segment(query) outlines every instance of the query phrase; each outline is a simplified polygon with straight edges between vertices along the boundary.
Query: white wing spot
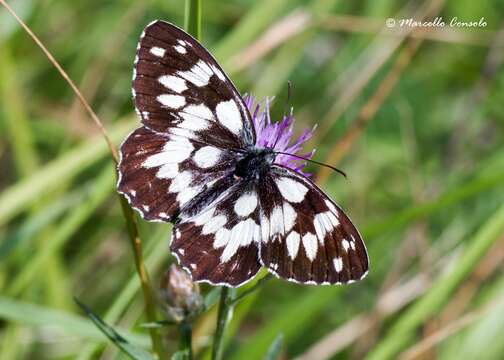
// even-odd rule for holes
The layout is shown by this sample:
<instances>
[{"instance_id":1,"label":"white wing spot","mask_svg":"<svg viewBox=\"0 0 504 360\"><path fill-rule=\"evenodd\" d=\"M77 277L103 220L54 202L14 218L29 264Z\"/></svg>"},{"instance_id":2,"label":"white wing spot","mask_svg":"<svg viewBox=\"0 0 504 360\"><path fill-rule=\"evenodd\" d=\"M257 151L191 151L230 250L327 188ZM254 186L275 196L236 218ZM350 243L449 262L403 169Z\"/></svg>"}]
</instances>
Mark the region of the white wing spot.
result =
<instances>
[{"instance_id":1,"label":"white wing spot","mask_svg":"<svg viewBox=\"0 0 504 360\"><path fill-rule=\"evenodd\" d=\"M238 135L242 129L243 124L242 123L241 115L238 108L236 103L232 100L220 102L216 107L216 112L219 122L233 133Z\"/></svg>"},{"instance_id":2,"label":"white wing spot","mask_svg":"<svg viewBox=\"0 0 504 360\"><path fill-rule=\"evenodd\" d=\"M277 186L282 195L286 200L294 203L298 203L302 201L305 197L306 193L308 192L308 188L302 184L290 178L282 177L275 180Z\"/></svg>"},{"instance_id":3,"label":"white wing spot","mask_svg":"<svg viewBox=\"0 0 504 360\"><path fill-rule=\"evenodd\" d=\"M178 193L183 191L187 191L191 182L192 182L192 173L189 171L183 171L175 177L172 181L168 190L172 193Z\"/></svg>"},{"instance_id":4,"label":"white wing spot","mask_svg":"<svg viewBox=\"0 0 504 360\"><path fill-rule=\"evenodd\" d=\"M316 215L315 215L313 223L315 228L316 233L320 243L322 244L324 243L324 239L327 232L332 230L332 226L329 222L326 216L326 215L325 211L324 213L320 213Z\"/></svg>"},{"instance_id":5,"label":"white wing spot","mask_svg":"<svg viewBox=\"0 0 504 360\"><path fill-rule=\"evenodd\" d=\"M201 168L208 168L216 165L220 158L222 151L215 147L211 146L205 146L196 151L194 155L193 159L197 166Z\"/></svg>"},{"instance_id":6,"label":"white wing spot","mask_svg":"<svg viewBox=\"0 0 504 360\"><path fill-rule=\"evenodd\" d=\"M215 233L227 223L227 217L224 215L217 215L209 220L203 227L202 232L203 235L212 234L210 233Z\"/></svg>"},{"instance_id":7,"label":"white wing spot","mask_svg":"<svg viewBox=\"0 0 504 360\"><path fill-rule=\"evenodd\" d=\"M185 48L185 47L178 45L176 46L174 46L174 48L177 52L181 54L184 54L188 51Z\"/></svg>"},{"instance_id":8,"label":"white wing spot","mask_svg":"<svg viewBox=\"0 0 504 360\"><path fill-rule=\"evenodd\" d=\"M313 261L316 257L318 249L317 237L313 234L311 233L307 233L303 236L302 240L305 251L307 256L310 261Z\"/></svg>"},{"instance_id":9,"label":"white wing spot","mask_svg":"<svg viewBox=\"0 0 504 360\"><path fill-rule=\"evenodd\" d=\"M187 138L179 137L167 142L164 146L161 152L155 154L147 158L142 164L143 167L149 168L156 167L171 163L179 163L185 160L189 157L192 152L194 148L191 142Z\"/></svg>"},{"instance_id":10,"label":"white wing spot","mask_svg":"<svg viewBox=\"0 0 504 360\"><path fill-rule=\"evenodd\" d=\"M350 243L345 239L342 240L342 245L346 253L347 251L348 253L348 249L350 248Z\"/></svg>"},{"instance_id":11,"label":"white wing spot","mask_svg":"<svg viewBox=\"0 0 504 360\"><path fill-rule=\"evenodd\" d=\"M288 203L284 201L283 206L283 213L285 232L286 232L290 231L294 226L296 222L297 214L293 207Z\"/></svg>"},{"instance_id":12,"label":"white wing spot","mask_svg":"<svg viewBox=\"0 0 504 360\"><path fill-rule=\"evenodd\" d=\"M172 179L176 177L179 173L178 163L166 163L160 167L157 173L156 172L156 177L162 179Z\"/></svg>"},{"instance_id":13,"label":"white wing spot","mask_svg":"<svg viewBox=\"0 0 504 360\"><path fill-rule=\"evenodd\" d=\"M284 221L282 207L278 206L276 206L272 211L270 215L270 235L272 236L276 234L284 234Z\"/></svg>"},{"instance_id":14,"label":"white wing spot","mask_svg":"<svg viewBox=\"0 0 504 360\"><path fill-rule=\"evenodd\" d=\"M208 210L203 211L191 219L191 220L195 225L200 226L205 225L214 215L216 208L212 207Z\"/></svg>"},{"instance_id":15,"label":"white wing spot","mask_svg":"<svg viewBox=\"0 0 504 360\"><path fill-rule=\"evenodd\" d=\"M324 200L326 205L329 209L332 212L336 214L338 214L338 211L332 202L326 199Z\"/></svg>"},{"instance_id":16,"label":"white wing spot","mask_svg":"<svg viewBox=\"0 0 504 360\"><path fill-rule=\"evenodd\" d=\"M211 120L213 120L213 115L209 108L202 104L197 105L190 105L181 110L178 114L185 120L178 126L189 130L198 131L208 128L209 122Z\"/></svg>"},{"instance_id":17,"label":"white wing spot","mask_svg":"<svg viewBox=\"0 0 504 360\"><path fill-rule=\"evenodd\" d=\"M216 66L212 64L211 67L211 68L213 72L221 81L225 81L226 80L225 76L221 70L216 67Z\"/></svg>"},{"instance_id":18,"label":"white wing spot","mask_svg":"<svg viewBox=\"0 0 504 360\"><path fill-rule=\"evenodd\" d=\"M267 243L269 239L270 233L270 224L269 220L266 216L262 215L260 220L261 228L261 238L263 243Z\"/></svg>"},{"instance_id":19,"label":"white wing spot","mask_svg":"<svg viewBox=\"0 0 504 360\"><path fill-rule=\"evenodd\" d=\"M249 215L256 209L258 202L257 196L254 191L250 193L247 193L242 195L236 202L234 206L234 210L237 215L244 217Z\"/></svg>"},{"instance_id":20,"label":"white wing spot","mask_svg":"<svg viewBox=\"0 0 504 360\"><path fill-rule=\"evenodd\" d=\"M289 256L293 260L295 259L299 250L300 238L300 237L299 233L293 231L287 236L286 240L286 244Z\"/></svg>"},{"instance_id":21,"label":"white wing spot","mask_svg":"<svg viewBox=\"0 0 504 360\"><path fill-rule=\"evenodd\" d=\"M215 235L215 239L213 245L214 249L220 248L224 246L226 246L229 241L231 233L231 231L225 228L222 228L217 231Z\"/></svg>"},{"instance_id":22,"label":"white wing spot","mask_svg":"<svg viewBox=\"0 0 504 360\"><path fill-rule=\"evenodd\" d=\"M185 204L193 198L201 191L201 187L197 186L199 187L187 187L184 191L180 191L178 194L176 198L180 205L181 206Z\"/></svg>"},{"instance_id":23,"label":"white wing spot","mask_svg":"<svg viewBox=\"0 0 504 360\"><path fill-rule=\"evenodd\" d=\"M188 88L185 80L177 76L169 75L163 75L158 78L159 83L160 83L167 88L177 93L180 93L184 91Z\"/></svg>"},{"instance_id":24,"label":"white wing spot","mask_svg":"<svg viewBox=\"0 0 504 360\"><path fill-rule=\"evenodd\" d=\"M177 95L166 94L162 94L162 95L157 96L156 100L163 105L168 107L170 108L177 109L182 107L186 104L185 97Z\"/></svg>"},{"instance_id":25,"label":"white wing spot","mask_svg":"<svg viewBox=\"0 0 504 360\"><path fill-rule=\"evenodd\" d=\"M257 235L259 231L259 227L252 219L248 219L238 223L231 229L231 233L230 238L221 256L221 261L226 262L232 258L236 253L240 246L246 246L250 244L254 239Z\"/></svg>"},{"instance_id":26,"label":"white wing spot","mask_svg":"<svg viewBox=\"0 0 504 360\"><path fill-rule=\"evenodd\" d=\"M158 57L164 57L164 55L166 51L167 50L159 47L153 47L150 49L150 53Z\"/></svg>"},{"instance_id":27,"label":"white wing spot","mask_svg":"<svg viewBox=\"0 0 504 360\"><path fill-rule=\"evenodd\" d=\"M335 257L333 261L334 267L336 271L338 273L342 271L343 267L343 262L341 257Z\"/></svg>"},{"instance_id":28,"label":"white wing spot","mask_svg":"<svg viewBox=\"0 0 504 360\"><path fill-rule=\"evenodd\" d=\"M178 71L177 74L188 81L199 87L208 85L210 78L212 75L211 69L209 67L203 60L199 60L197 64L193 66L190 70L186 71Z\"/></svg>"},{"instance_id":29,"label":"white wing spot","mask_svg":"<svg viewBox=\"0 0 504 360\"><path fill-rule=\"evenodd\" d=\"M149 118L150 113L147 111L143 111L142 114L142 118L146 120L150 119Z\"/></svg>"}]
</instances>

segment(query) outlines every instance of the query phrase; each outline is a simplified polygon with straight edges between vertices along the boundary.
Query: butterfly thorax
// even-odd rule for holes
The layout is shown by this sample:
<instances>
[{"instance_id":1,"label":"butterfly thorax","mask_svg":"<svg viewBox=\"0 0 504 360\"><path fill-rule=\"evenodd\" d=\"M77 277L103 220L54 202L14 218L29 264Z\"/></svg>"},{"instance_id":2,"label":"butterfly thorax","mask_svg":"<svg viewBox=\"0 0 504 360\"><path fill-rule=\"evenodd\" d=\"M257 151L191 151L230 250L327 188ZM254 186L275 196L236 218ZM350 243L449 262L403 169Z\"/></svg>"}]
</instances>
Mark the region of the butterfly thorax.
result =
<instances>
[{"instance_id":1,"label":"butterfly thorax","mask_svg":"<svg viewBox=\"0 0 504 360\"><path fill-rule=\"evenodd\" d=\"M250 147L243 158L237 163L234 174L237 177L247 179L259 179L263 175L270 170L271 166L275 159L275 155L273 149L269 148L262 148Z\"/></svg>"}]
</instances>

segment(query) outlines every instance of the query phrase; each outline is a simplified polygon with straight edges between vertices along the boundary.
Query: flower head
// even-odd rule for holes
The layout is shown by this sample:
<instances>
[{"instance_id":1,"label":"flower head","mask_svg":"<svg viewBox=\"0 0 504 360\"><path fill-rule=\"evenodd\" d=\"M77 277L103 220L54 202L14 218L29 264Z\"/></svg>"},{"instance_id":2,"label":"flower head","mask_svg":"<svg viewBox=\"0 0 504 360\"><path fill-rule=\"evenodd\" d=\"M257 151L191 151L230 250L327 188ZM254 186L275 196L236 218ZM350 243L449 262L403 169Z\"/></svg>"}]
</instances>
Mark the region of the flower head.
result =
<instances>
[{"instance_id":1,"label":"flower head","mask_svg":"<svg viewBox=\"0 0 504 360\"><path fill-rule=\"evenodd\" d=\"M300 156L309 159L313 156L315 150L308 152L298 154L302 146L312 135L315 128L311 129L305 129L298 138L291 142L293 135L293 127L294 119L292 111L288 114L283 116L281 120L276 122L271 122L270 111L270 99L266 97L262 110L260 104L256 103L254 97L245 94L244 99L245 103L251 114L257 139L255 145L258 147L268 147L275 150ZM277 154L274 163L288 167L306 176L310 176L310 174L301 172L306 163L306 161L300 159L289 155L281 154Z\"/></svg>"},{"instance_id":2,"label":"flower head","mask_svg":"<svg viewBox=\"0 0 504 360\"><path fill-rule=\"evenodd\" d=\"M177 265L172 264L169 270L164 275L161 281L160 294L165 304L168 315L177 322L180 322L197 315L202 308L203 302L198 285L192 281L190 275Z\"/></svg>"}]
</instances>

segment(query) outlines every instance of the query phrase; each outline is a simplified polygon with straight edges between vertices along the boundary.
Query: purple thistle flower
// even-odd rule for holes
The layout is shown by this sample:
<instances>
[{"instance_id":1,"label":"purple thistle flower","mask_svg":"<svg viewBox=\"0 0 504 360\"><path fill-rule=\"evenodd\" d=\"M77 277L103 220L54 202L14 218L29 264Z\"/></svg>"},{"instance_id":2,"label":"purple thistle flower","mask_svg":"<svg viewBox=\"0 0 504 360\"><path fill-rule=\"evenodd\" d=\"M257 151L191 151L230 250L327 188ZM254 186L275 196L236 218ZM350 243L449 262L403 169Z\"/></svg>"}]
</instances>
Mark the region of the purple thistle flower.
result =
<instances>
[{"instance_id":1,"label":"purple thistle flower","mask_svg":"<svg viewBox=\"0 0 504 360\"><path fill-rule=\"evenodd\" d=\"M269 147L275 150L301 156L310 159L315 152L315 149L309 152L298 154L302 147L303 143L310 139L316 126L311 129L304 129L300 136L291 143L293 135L293 124L295 120L291 111L288 115L284 115L280 121L276 122L271 121L269 105L270 105L270 99L266 98L262 110L260 104L255 102L254 97L248 94L243 97L246 105L251 114L257 138L255 146L262 148ZM281 154L277 154L274 163L288 167L306 176L312 175L301 171L306 164L306 161L300 159L292 156Z\"/></svg>"}]
</instances>

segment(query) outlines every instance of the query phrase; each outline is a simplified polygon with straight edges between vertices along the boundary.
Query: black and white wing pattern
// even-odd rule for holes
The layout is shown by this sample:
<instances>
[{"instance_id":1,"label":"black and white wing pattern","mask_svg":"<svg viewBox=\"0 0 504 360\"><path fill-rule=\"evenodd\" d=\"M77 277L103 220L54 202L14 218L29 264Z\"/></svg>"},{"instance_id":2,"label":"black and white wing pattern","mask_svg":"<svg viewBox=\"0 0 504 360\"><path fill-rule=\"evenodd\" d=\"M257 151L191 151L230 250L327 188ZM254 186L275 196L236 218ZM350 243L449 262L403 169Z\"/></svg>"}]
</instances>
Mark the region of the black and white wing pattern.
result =
<instances>
[{"instance_id":1,"label":"black and white wing pattern","mask_svg":"<svg viewBox=\"0 0 504 360\"><path fill-rule=\"evenodd\" d=\"M135 60L133 79L133 93L136 110L145 126L157 132L176 134L223 148L241 148L255 143L255 136L251 118L240 94L209 52L193 38L182 30L171 24L161 21L154 21L146 27L141 36Z\"/></svg>"},{"instance_id":2,"label":"black and white wing pattern","mask_svg":"<svg viewBox=\"0 0 504 360\"><path fill-rule=\"evenodd\" d=\"M293 170L274 164L271 172L259 182L261 241L259 245L261 262L271 273L290 281L308 284L347 284L364 278L368 270L368 258L364 243L356 228L342 210L313 183Z\"/></svg>"},{"instance_id":3,"label":"black and white wing pattern","mask_svg":"<svg viewBox=\"0 0 504 360\"><path fill-rule=\"evenodd\" d=\"M193 38L175 26L162 21L155 21L145 28L139 43L135 60L133 79L133 94L136 110L144 126L130 134L121 147L118 190L126 196L131 204L146 220L172 221L190 200L205 189L209 184L232 171L237 160L235 150L255 143L255 135L249 112L237 90L210 54Z\"/></svg>"},{"instance_id":4,"label":"black and white wing pattern","mask_svg":"<svg viewBox=\"0 0 504 360\"><path fill-rule=\"evenodd\" d=\"M253 278L260 268L258 249L261 234L259 223L259 197L252 183L245 180L237 180L232 176L218 181L208 192L215 200L203 209L189 209L181 214L180 221L173 227L171 249L181 265L190 272L194 280L206 282L216 285L239 286ZM196 203L210 203L205 199L197 199Z\"/></svg>"},{"instance_id":5,"label":"black and white wing pattern","mask_svg":"<svg viewBox=\"0 0 504 360\"><path fill-rule=\"evenodd\" d=\"M133 94L136 110L144 125L130 134L122 145L120 152L118 191L125 195L131 204L145 219L153 221L169 221L174 223L171 249L181 265L190 272L194 280L229 286L238 286L253 278L262 265L277 276L292 281L310 284L344 284L361 279L367 274L368 262L366 250L360 235L348 217L311 181L289 168L273 164L274 149L256 149L256 136L250 114L240 94L211 55L192 37L173 25L156 20L145 28L138 45L133 77Z\"/></svg>"}]
</instances>

